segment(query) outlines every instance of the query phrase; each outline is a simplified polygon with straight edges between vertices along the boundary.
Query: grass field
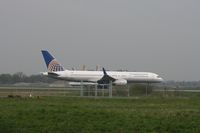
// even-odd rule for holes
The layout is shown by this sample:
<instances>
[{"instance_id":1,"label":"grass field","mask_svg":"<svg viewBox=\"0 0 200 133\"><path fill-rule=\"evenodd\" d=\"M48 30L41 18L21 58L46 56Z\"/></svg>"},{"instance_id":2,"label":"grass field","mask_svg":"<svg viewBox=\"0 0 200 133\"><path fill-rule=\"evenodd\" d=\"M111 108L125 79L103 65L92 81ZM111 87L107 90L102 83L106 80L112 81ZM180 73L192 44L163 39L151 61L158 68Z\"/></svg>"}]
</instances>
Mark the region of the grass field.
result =
<instances>
[{"instance_id":1,"label":"grass field","mask_svg":"<svg viewBox=\"0 0 200 133\"><path fill-rule=\"evenodd\" d=\"M104 99L82 98L56 97L42 97L38 98L0 98L0 133L15 132L20 132L24 133L33 132L33 133L40 132L50 132L54 133L58 132L77 133L92 132L90 133L99 132L115 132L113 133L140 132L161 132L200 133L200 97L182 98L170 97L166 98L158 97L149 97L126 99Z\"/></svg>"}]
</instances>

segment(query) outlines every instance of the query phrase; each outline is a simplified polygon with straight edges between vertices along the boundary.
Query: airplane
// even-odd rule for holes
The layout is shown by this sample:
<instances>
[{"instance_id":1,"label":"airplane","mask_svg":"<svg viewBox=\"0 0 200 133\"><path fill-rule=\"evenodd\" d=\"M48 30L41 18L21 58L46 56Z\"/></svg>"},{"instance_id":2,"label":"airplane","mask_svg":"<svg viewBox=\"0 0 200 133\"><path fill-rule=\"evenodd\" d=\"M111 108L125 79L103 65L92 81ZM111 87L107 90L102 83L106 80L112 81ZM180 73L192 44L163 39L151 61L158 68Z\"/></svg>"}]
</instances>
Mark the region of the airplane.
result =
<instances>
[{"instance_id":1,"label":"airplane","mask_svg":"<svg viewBox=\"0 0 200 133\"><path fill-rule=\"evenodd\" d=\"M148 72L135 72L111 71L106 71L104 67L102 70L103 71L91 71L69 70L64 68L58 61L58 60L47 51L45 50L41 50L42 54L47 67L48 72L42 72L43 75L53 78L61 80L69 81L69 84L74 85L107 85L111 83L113 85L126 85L129 83L159 83L164 81L160 76L154 73Z\"/></svg>"}]
</instances>

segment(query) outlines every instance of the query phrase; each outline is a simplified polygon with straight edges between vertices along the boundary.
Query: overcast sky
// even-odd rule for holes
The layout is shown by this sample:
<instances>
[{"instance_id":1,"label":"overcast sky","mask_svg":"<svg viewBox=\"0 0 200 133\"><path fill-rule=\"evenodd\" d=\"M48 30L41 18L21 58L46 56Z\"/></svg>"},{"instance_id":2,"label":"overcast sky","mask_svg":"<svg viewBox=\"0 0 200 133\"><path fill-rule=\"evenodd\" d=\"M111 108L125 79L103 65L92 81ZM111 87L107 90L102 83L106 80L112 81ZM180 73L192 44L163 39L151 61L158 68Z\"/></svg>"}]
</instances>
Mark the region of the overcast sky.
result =
<instances>
[{"instance_id":1,"label":"overcast sky","mask_svg":"<svg viewBox=\"0 0 200 133\"><path fill-rule=\"evenodd\" d=\"M72 67L79 68L84 64L90 69L95 69L95 65L103 66L107 69L113 70L122 69L127 69L130 71L148 71L157 73L167 80L200 80L200 0L0 0L0 73L8 73L23 72L27 74L37 74L42 71L47 71L40 52L42 48L48 50L63 64L65 68L71 69Z\"/></svg>"}]
</instances>

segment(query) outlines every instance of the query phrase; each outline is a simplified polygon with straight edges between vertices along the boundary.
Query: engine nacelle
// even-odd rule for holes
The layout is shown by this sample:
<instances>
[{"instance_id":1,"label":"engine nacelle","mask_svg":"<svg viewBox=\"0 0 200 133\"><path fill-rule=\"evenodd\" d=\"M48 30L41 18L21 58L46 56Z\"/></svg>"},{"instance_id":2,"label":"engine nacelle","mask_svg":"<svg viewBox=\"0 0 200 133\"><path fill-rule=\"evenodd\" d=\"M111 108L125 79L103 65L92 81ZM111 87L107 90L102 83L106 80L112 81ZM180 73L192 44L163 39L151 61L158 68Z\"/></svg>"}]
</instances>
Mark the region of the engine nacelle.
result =
<instances>
[{"instance_id":1,"label":"engine nacelle","mask_svg":"<svg viewBox=\"0 0 200 133\"><path fill-rule=\"evenodd\" d=\"M114 82L112 83L115 85L126 85L127 84L127 80L123 79L119 79Z\"/></svg>"}]
</instances>

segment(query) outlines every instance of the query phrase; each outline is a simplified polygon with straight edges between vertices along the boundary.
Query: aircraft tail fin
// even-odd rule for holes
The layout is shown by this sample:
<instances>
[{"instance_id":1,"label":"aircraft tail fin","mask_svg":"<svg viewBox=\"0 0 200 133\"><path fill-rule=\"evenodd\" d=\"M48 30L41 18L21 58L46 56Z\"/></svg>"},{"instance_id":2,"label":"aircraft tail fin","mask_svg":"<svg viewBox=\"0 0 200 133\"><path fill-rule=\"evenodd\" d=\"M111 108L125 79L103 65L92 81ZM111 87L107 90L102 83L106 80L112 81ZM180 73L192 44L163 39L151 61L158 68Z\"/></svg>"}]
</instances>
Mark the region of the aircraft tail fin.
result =
<instances>
[{"instance_id":1,"label":"aircraft tail fin","mask_svg":"<svg viewBox=\"0 0 200 133\"><path fill-rule=\"evenodd\" d=\"M50 72L64 71L64 67L62 67L62 66L49 52L45 50L43 50L41 51L45 62L48 70Z\"/></svg>"}]
</instances>

